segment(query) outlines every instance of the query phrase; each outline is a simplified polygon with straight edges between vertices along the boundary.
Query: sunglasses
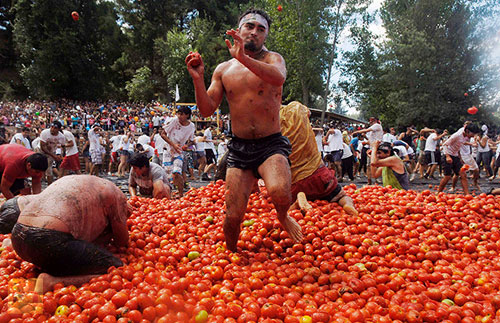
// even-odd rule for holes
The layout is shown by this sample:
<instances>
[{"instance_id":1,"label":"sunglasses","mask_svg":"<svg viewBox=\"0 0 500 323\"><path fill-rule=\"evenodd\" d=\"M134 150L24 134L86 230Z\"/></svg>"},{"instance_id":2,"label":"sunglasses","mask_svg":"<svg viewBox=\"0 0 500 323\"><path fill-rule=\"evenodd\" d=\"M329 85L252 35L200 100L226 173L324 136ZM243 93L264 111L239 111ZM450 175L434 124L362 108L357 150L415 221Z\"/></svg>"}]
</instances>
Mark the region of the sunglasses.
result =
<instances>
[{"instance_id":1,"label":"sunglasses","mask_svg":"<svg viewBox=\"0 0 500 323\"><path fill-rule=\"evenodd\" d=\"M389 150L385 149L377 149L377 152L388 153L389 153Z\"/></svg>"}]
</instances>

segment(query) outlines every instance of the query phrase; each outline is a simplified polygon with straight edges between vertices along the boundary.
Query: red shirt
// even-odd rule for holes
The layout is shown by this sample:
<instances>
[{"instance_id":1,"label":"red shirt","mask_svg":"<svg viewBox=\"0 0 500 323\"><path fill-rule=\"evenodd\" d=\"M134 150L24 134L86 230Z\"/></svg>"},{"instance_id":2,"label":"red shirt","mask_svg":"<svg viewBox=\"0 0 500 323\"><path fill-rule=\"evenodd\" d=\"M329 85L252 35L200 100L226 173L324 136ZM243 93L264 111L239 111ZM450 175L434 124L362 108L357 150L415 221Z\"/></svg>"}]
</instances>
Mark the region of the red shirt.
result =
<instances>
[{"instance_id":1,"label":"red shirt","mask_svg":"<svg viewBox=\"0 0 500 323\"><path fill-rule=\"evenodd\" d=\"M17 144L5 144L0 146L0 173L3 173L3 177L10 182L13 182L17 179L21 179L25 178L30 177L26 169L26 160L28 156L29 156L35 153L21 145Z\"/></svg>"}]
</instances>

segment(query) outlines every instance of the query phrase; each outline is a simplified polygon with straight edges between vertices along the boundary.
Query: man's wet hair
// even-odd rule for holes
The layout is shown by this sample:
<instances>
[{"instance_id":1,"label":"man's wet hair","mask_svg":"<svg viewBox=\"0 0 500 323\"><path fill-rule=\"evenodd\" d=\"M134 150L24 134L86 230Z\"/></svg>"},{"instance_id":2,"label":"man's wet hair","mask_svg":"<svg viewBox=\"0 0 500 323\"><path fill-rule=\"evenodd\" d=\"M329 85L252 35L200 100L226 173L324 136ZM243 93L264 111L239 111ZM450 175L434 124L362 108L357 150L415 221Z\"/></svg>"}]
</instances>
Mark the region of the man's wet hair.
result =
<instances>
[{"instance_id":1,"label":"man's wet hair","mask_svg":"<svg viewBox=\"0 0 500 323\"><path fill-rule=\"evenodd\" d=\"M31 168L40 171L46 171L48 167L48 161L47 157L43 154L39 153L35 153L27 157L26 162L31 164Z\"/></svg>"},{"instance_id":2,"label":"man's wet hair","mask_svg":"<svg viewBox=\"0 0 500 323\"><path fill-rule=\"evenodd\" d=\"M260 9L254 8L248 8L243 14L242 13L238 19L238 26L242 18L251 13L259 14L260 15L265 18L268 24L269 28L271 27L272 20L266 12Z\"/></svg>"},{"instance_id":3,"label":"man's wet hair","mask_svg":"<svg viewBox=\"0 0 500 323\"><path fill-rule=\"evenodd\" d=\"M129 164L132 166L141 167L145 166L149 168L149 158L143 153L134 153L129 160Z\"/></svg>"},{"instance_id":4,"label":"man's wet hair","mask_svg":"<svg viewBox=\"0 0 500 323\"><path fill-rule=\"evenodd\" d=\"M477 134L481 133L481 131L479 127L475 124L471 123L472 124L468 124L465 128L465 130L467 130L472 133Z\"/></svg>"}]
</instances>

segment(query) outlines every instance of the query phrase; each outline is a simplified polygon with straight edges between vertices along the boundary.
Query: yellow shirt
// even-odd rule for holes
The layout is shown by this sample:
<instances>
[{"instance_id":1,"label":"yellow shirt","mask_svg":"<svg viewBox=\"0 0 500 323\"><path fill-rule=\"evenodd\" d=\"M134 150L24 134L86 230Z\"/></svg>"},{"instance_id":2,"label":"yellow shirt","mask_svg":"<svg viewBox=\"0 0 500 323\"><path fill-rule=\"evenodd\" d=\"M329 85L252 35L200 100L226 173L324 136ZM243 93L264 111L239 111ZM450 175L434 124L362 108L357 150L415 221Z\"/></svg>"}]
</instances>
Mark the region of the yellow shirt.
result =
<instances>
[{"instance_id":1,"label":"yellow shirt","mask_svg":"<svg viewBox=\"0 0 500 323\"><path fill-rule=\"evenodd\" d=\"M322 163L321 156L318 150L314 134L308 117L309 109L304 105L296 101L290 103L286 106L282 106L280 110L280 125L282 134L289 138L292 148L292 152L289 157L291 165L292 184L297 182L313 174L319 168Z\"/></svg>"}]
</instances>

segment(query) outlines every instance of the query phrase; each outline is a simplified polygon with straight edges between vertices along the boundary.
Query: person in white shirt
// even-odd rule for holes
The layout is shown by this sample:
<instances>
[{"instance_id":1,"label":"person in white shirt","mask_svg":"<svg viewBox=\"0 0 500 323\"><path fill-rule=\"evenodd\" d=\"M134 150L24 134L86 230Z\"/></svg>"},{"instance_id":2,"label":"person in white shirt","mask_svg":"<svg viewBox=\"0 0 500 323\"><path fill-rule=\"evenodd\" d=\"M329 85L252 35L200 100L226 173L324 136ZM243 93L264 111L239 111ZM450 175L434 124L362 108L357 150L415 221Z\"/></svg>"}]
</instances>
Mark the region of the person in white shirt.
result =
<instances>
[{"instance_id":1,"label":"person in white shirt","mask_svg":"<svg viewBox=\"0 0 500 323\"><path fill-rule=\"evenodd\" d=\"M160 119L161 119L156 113L152 119L153 124L153 128L156 130L159 130L160 126Z\"/></svg>"},{"instance_id":2,"label":"person in white shirt","mask_svg":"<svg viewBox=\"0 0 500 323\"><path fill-rule=\"evenodd\" d=\"M387 142L393 144L397 139L395 135L396 133L395 128L391 127L389 130L389 132L387 132L383 135L382 142Z\"/></svg>"},{"instance_id":3,"label":"person in white shirt","mask_svg":"<svg viewBox=\"0 0 500 323\"><path fill-rule=\"evenodd\" d=\"M151 146L147 144L143 144L137 143L135 146L135 148L136 152L144 154L148 159L152 159L154 155L154 148Z\"/></svg>"},{"instance_id":4,"label":"person in white shirt","mask_svg":"<svg viewBox=\"0 0 500 323\"><path fill-rule=\"evenodd\" d=\"M202 178L202 180L210 181L209 173L211 170L215 172L216 165L215 148L212 138L212 126L208 124L204 132L205 153L206 161L206 165L203 171Z\"/></svg>"},{"instance_id":5,"label":"person in white shirt","mask_svg":"<svg viewBox=\"0 0 500 323\"><path fill-rule=\"evenodd\" d=\"M103 161L102 156L102 147L100 138L100 134L103 130L100 126L96 124L88 131L89 147L89 151L91 159L90 175L94 175L98 176Z\"/></svg>"},{"instance_id":6,"label":"person in white shirt","mask_svg":"<svg viewBox=\"0 0 500 323\"><path fill-rule=\"evenodd\" d=\"M109 141L111 145L111 150L109 163L108 168L108 175L112 175L112 168L114 164L119 162L119 158L118 153L120 143L124 132L123 129L120 129L117 135L113 136L109 139Z\"/></svg>"},{"instance_id":7,"label":"person in white shirt","mask_svg":"<svg viewBox=\"0 0 500 323\"><path fill-rule=\"evenodd\" d=\"M228 141L223 134L220 139L221 139L218 146L218 158L217 163L219 163L223 156L227 151L228 150L227 147Z\"/></svg>"},{"instance_id":8,"label":"person in white shirt","mask_svg":"<svg viewBox=\"0 0 500 323\"><path fill-rule=\"evenodd\" d=\"M436 149L438 144L439 140L448 134L447 130L442 131L439 129L432 130L431 134L427 137L424 150L425 154L426 161L428 166L430 166L427 172L423 177L428 178L435 179L433 174L440 160L440 151Z\"/></svg>"},{"instance_id":9,"label":"person in white shirt","mask_svg":"<svg viewBox=\"0 0 500 323\"><path fill-rule=\"evenodd\" d=\"M202 131L198 131L196 134L194 141L195 145L195 157L196 163L198 166L198 173L201 181L205 168L206 164L205 145L205 140L204 135Z\"/></svg>"},{"instance_id":10,"label":"person in white shirt","mask_svg":"<svg viewBox=\"0 0 500 323\"><path fill-rule=\"evenodd\" d=\"M464 131L459 130L452 135L443 143L443 151L446 159L443 162L443 168L444 176L441 181L437 192L442 192L450 179L453 173L460 177L465 196L469 193L467 178L465 172L461 172L462 163L460 159L460 151L463 145L471 139L474 135L479 133L480 131L478 126L474 124L467 124L463 130Z\"/></svg>"},{"instance_id":11,"label":"person in white shirt","mask_svg":"<svg viewBox=\"0 0 500 323\"><path fill-rule=\"evenodd\" d=\"M153 130L152 141L154 143L155 153L152 162L157 164L159 165L163 165L163 156L164 148L167 143L165 141L158 132L156 128Z\"/></svg>"},{"instance_id":12,"label":"person in white shirt","mask_svg":"<svg viewBox=\"0 0 500 323\"><path fill-rule=\"evenodd\" d=\"M142 145L147 144L149 145L151 142L151 141L150 137L144 134L138 137L140 138L137 139L137 143Z\"/></svg>"},{"instance_id":13,"label":"person in white shirt","mask_svg":"<svg viewBox=\"0 0 500 323\"><path fill-rule=\"evenodd\" d=\"M173 177L173 181L179 192L179 196L183 196L184 186L184 179L182 175L183 161L182 147L189 141L193 141L194 139L195 126L189 119L191 115L191 109L186 106L181 106L177 111L177 115L164 125L160 134L167 143L164 150L163 163L168 175Z\"/></svg>"},{"instance_id":14,"label":"person in white shirt","mask_svg":"<svg viewBox=\"0 0 500 323\"><path fill-rule=\"evenodd\" d=\"M67 175L69 171L72 171L79 175L81 174L80 169L80 163L79 159L78 148L74 135L68 130L64 129L63 134L66 139L66 144L64 145L66 152L60 167L62 171L61 173L61 177Z\"/></svg>"},{"instance_id":15,"label":"person in white shirt","mask_svg":"<svg viewBox=\"0 0 500 323\"><path fill-rule=\"evenodd\" d=\"M49 129L44 129L40 134L40 151L36 151L42 153L46 155L48 160L48 166L46 173L47 182L49 185L52 183L54 175L52 165L54 161L58 162L62 161L62 157L56 154L56 149L66 143L66 138L60 131L62 127L61 123L57 121L54 121Z\"/></svg>"},{"instance_id":16,"label":"person in white shirt","mask_svg":"<svg viewBox=\"0 0 500 323\"><path fill-rule=\"evenodd\" d=\"M358 130L353 132L353 134L365 134L368 141L369 146L371 146L377 142L381 142L383 138L383 130L382 126L379 122L379 119L375 117L370 117L369 119L370 127L365 129ZM372 182L371 179L371 169L370 165L371 161L371 158L368 158L367 161L368 168L367 169L367 177L368 183L370 186Z\"/></svg>"},{"instance_id":17,"label":"person in white shirt","mask_svg":"<svg viewBox=\"0 0 500 323\"><path fill-rule=\"evenodd\" d=\"M324 157L323 142L323 134L324 132L322 128L313 128L313 132L315 133L315 139L317 144L318 150L323 158Z\"/></svg>"},{"instance_id":18,"label":"person in white shirt","mask_svg":"<svg viewBox=\"0 0 500 323\"><path fill-rule=\"evenodd\" d=\"M338 129L331 128L327 133L324 139L324 144L327 144L329 153L325 158L326 161L328 161L330 169L334 169L338 178L341 178L342 172L342 163L341 163L343 148L343 143L342 132Z\"/></svg>"},{"instance_id":19,"label":"person in white shirt","mask_svg":"<svg viewBox=\"0 0 500 323\"><path fill-rule=\"evenodd\" d=\"M343 147L342 160L342 174L341 178L342 180L347 172L347 176L348 174L350 180L353 181L354 179L354 156L350 146L345 143L342 143Z\"/></svg>"},{"instance_id":20,"label":"person in white shirt","mask_svg":"<svg viewBox=\"0 0 500 323\"><path fill-rule=\"evenodd\" d=\"M128 131L123 135L122 136L120 141L118 153L120 157L120 163L118 167L117 174L117 176L123 177L125 176L125 172L127 168L127 163L129 156L130 158L129 148L132 134Z\"/></svg>"},{"instance_id":21,"label":"person in white shirt","mask_svg":"<svg viewBox=\"0 0 500 323\"><path fill-rule=\"evenodd\" d=\"M23 127L21 132L17 133L11 138L10 143L11 144L18 144L23 146L26 148L31 150L32 148L30 143L28 139L29 135L30 129L26 127Z\"/></svg>"}]
</instances>

